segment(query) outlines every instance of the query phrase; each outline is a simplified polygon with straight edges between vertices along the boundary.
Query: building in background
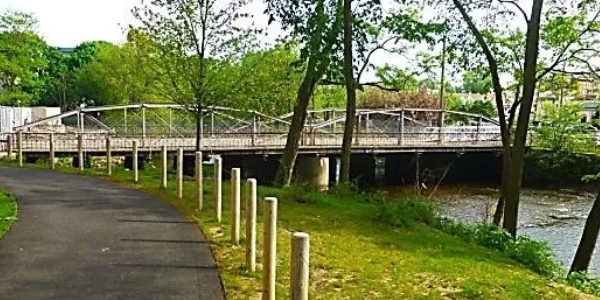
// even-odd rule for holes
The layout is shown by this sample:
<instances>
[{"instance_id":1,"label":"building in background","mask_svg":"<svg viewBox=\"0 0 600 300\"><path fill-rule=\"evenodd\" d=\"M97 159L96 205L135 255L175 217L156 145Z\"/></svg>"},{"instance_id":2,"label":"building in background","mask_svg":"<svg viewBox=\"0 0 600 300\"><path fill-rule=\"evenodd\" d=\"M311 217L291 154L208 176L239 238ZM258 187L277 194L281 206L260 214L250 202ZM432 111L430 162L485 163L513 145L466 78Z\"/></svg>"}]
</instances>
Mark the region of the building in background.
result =
<instances>
[{"instance_id":1,"label":"building in background","mask_svg":"<svg viewBox=\"0 0 600 300\"><path fill-rule=\"evenodd\" d=\"M61 114L60 107L20 107L0 106L0 133L10 133L14 132L14 128L39 120ZM56 122L60 123L60 119ZM60 125L59 123L54 125Z\"/></svg>"}]
</instances>

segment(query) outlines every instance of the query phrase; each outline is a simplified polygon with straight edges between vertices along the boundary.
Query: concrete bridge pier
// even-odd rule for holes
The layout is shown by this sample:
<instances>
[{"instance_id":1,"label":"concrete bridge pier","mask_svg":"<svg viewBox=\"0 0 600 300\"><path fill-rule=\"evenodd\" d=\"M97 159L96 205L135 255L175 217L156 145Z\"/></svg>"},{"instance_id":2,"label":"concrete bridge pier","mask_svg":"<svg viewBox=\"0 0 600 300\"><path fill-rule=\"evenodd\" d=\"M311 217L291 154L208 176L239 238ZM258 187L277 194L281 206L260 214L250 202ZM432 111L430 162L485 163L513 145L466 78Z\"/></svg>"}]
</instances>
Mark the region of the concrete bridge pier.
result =
<instances>
[{"instance_id":1,"label":"concrete bridge pier","mask_svg":"<svg viewBox=\"0 0 600 300\"><path fill-rule=\"evenodd\" d=\"M330 181L330 158L325 156L311 155L299 155L296 162L295 175L295 182L308 183L311 187L321 191L328 190Z\"/></svg>"}]
</instances>

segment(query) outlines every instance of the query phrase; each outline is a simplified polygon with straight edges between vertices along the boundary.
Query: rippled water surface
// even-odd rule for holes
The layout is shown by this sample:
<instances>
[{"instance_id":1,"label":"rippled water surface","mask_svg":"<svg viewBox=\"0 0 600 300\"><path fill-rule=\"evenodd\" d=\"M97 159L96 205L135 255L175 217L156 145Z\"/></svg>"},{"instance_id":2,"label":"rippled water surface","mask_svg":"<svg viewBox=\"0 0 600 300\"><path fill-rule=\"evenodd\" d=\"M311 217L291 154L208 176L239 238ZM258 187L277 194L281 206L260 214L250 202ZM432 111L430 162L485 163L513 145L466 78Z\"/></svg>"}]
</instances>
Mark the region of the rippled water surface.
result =
<instances>
[{"instance_id":1,"label":"rippled water surface","mask_svg":"<svg viewBox=\"0 0 600 300\"><path fill-rule=\"evenodd\" d=\"M578 245L588 213L592 206L595 194L570 190L552 191L526 190L522 192L519 214L519 233L531 236L536 239L547 241L555 251L558 259L566 266L570 266ZM497 196L497 190L493 189L468 187L442 187L431 198L438 206L442 215L465 222L480 222L491 219L491 215L495 208ZM590 267L590 271L600 275L600 241L596 248L596 253L593 257Z\"/></svg>"}]
</instances>

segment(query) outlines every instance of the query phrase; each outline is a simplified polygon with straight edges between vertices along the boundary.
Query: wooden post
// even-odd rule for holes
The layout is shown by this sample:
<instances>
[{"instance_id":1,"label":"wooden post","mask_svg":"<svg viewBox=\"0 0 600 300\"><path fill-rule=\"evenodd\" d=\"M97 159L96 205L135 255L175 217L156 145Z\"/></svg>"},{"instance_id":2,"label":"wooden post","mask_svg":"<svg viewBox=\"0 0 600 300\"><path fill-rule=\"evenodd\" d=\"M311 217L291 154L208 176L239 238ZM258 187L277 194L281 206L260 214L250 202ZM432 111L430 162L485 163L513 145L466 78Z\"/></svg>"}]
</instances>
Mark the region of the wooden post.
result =
<instances>
[{"instance_id":1,"label":"wooden post","mask_svg":"<svg viewBox=\"0 0 600 300\"><path fill-rule=\"evenodd\" d=\"M440 112L439 125L439 142L440 144L443 143L443 128L445 120L445 112L443 111Z\"/></svg>"},{"instance_id":2,"label":"wooden post","mask_svg":"<svg viewBox=\"0 0 600 300\"><path fill-rule=\"evenodd\" d=\"M84 160L85 160L84 156L83 138L83 134L79 134L78 137L78 150L79 164L79 168L82 173L84 170Z\"/></svg>"},{"instance_id":3,"label":"wooden post","mask_svg":"<svg viewBox=\"0 0 600 300\"><path fill-rule=\"evenodd\" d=\"M401 110L400 125L399 144L399 145L403 145L404 141L405 127L405 113L404 109Z\"/></svg>"},{"instance_id":4,"label":"wooden post","mask_svg":"<svg viewBox=\"0 0 600 300\"><path fill-rule=\"evenodd\" d=\"M12 160L13 144L13 136L12 134L8 134L7 155L9 161Z\"/></svg>"},{"instance_id":5,"label":"wooden post","mask_svg":"<svg viewBox=\"0 0 600 300\"><path fill-rule=\"evenodd\" d=\"M239 245L240 233L240 187L241 177L239 168L233 168L231 171L231 202L230 206L231 212L231 235L232 241L234 245Z\"/></svg>"},{"instance_id":6,"label":"wooden post","mask_svg":"<svg viewBox=\"0 0 600 300\"><path fill-rule=\"evenodd\" d=\"M203 163L202 152L198 151L197 153L196 151L196 176L197 202L197 208L200 212L203 208Z\"/></svg>"},{"instance_id":7,"label":"wooden post","mask_svg":"<svg viewBox=\"0 0 600 300\"><path fill-rule=\"evenodd\" d=\"M276 292L275 288L276 268L276 251L277 229L277 198L271 197L265 198L264 221L264 235L263 258L263 271L262 294L262 300L275 300L275 296Z\"/></svg>"},{"instance_id":8,"label":"wooden post","mask_svg":"<svg viewBox=\"0 0 600 300\"><path fill-rule=\"evenodd\" d=\"M106 154L107 168L107 172L108 176L111 176L112 174L112 152L111 139L108 135L106 138Z\"/></svg>"},{"instance_id":9,"label":"wooden post","mask_svg":"<svg viewBox=\"0 0 600 300\"><path fill-rule=\"evenodd\" d=\"M23 136L22 132L18 132L17 135L17 151L18 161L19 167L23 167Z\"/></svg>"},{"instance_id":10,"label":"wooden post","mask_svg":"<svg viewBox=\"0 0 600 300\"><path fill-rule=\"evenodd\" d=\"M179 199L183 199L183 148L179 148L178 150L177 159L177 195Z\"/></svg>"},{"instance_id":11,"label":"wooden post","mask_svg":"<svg viewBox=\"0 0 600 300\"><path fill-rule=\"evenodd\" d=\"M218 222L221 222L222 212L222 157L215 157L214 160L214 193L213 193L215 205L215 216Z\"/></svg>"},{"instance_id":12,"label":"wooden post","mask_svg":"<svg viewBox=\"0 0 600 300\"><path fill-rule=\"evenodd\" d=\"M54 170L55 168L55 156L54 137L54 133L50 133L49 136L49 157L51 169Z\"/></svg>"},{"instance_id":13,"label":"wooden post","mask_svg":"<svg viewBox=\"0 0 600 300\"><path fill-rule=\"evenodd\" d=\"M256 231L257 187L257 183L256 179L248 179L246 187L247 188L246 199L246 265L249 270L253 272L256 270Z\"/></svg>"},{"instance_id":14,"label":"wooden post","mask_svg":"<svg viewBox=\"0 0 600 300\"><path fill-rule=\"evenodd\" d=\"M482 122L482 118L480 116L478 119L477 126L476 137L476 141L480 141L480 130Z\"/></svg>"},{"instance_id":15,"label":"wooden post","mask_svg":"<svg viewBox=\"0 0 600 300\"><path fill-rule=\"evenodd\" d=\"M163 145L161 148L161 156L162 160L161 173L161 188L165 189L167 188L168 176L168 158L167 147Z\"/></svg>"},{"instance_id":16,"label":"wooden post","mask_svg":"<svg viewBox=\"0 0 600 300\"><path fill-rule=\"evenodd\" d=\"M309 248L309 234L301 232L297 232L293 234L291 244L291 262L290 285L291 300L308 300L309 280L309 257L310 253Z\"/></svg>"},{"instance_id":17,"label":"wooden post","mask_svg":"<svg viewBox=\"0 0 600 300\"><path fill-rule=\"evenodd\" d=\"M133 142L133 148L132 152L133 160L134 183L138 183L139 179L139 170L138 165L139 161L138 156L138 142L139 141L135 140Z\"/></svg>"}]
</instances>

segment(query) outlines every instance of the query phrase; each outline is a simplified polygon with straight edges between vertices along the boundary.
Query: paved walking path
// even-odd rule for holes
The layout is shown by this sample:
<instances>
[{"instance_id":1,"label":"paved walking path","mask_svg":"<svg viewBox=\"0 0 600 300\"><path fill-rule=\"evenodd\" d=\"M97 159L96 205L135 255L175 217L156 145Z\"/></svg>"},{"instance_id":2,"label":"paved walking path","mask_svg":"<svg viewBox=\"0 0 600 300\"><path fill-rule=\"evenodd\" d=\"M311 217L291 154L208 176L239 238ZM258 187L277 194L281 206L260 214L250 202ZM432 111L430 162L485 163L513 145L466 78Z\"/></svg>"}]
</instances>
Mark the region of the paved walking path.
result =
<instances>
[{"instance_id":1,"label":"paved walking path","mask_svg":"<svg viewBox=\"0 0 600 300\"><path fill-rule=\"evenodd\" d=\"M17 199L19 207L18 220L0 242L0 300L71 299L202 299L211 300L224 298L218 272L209 247L201 233L174 208L157 198L132 190L127 189L103 180L42 170L20 169L0 167L0 187L12 193Z\"/></svg>"}]
</instances>

